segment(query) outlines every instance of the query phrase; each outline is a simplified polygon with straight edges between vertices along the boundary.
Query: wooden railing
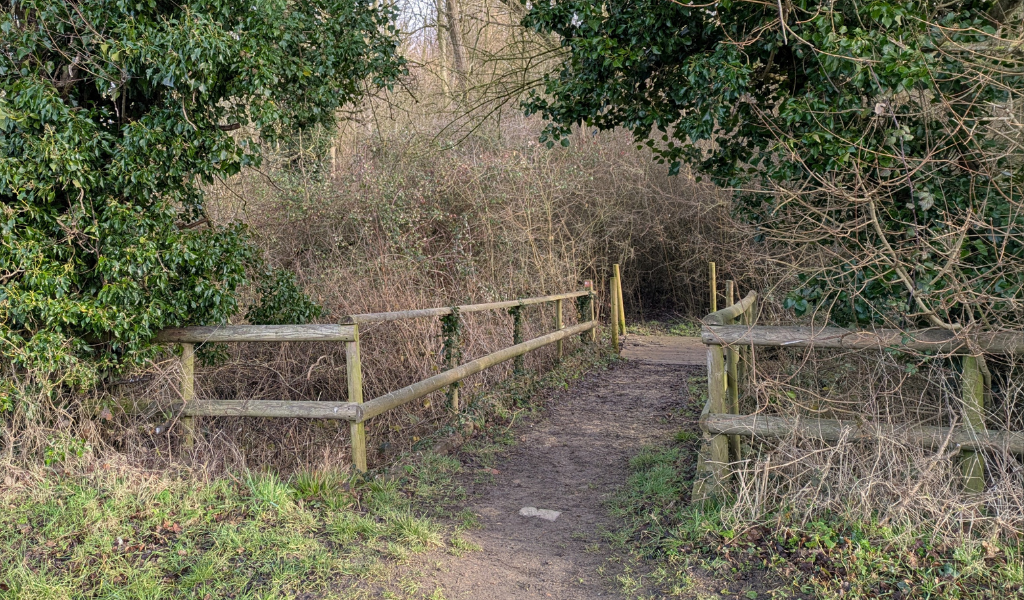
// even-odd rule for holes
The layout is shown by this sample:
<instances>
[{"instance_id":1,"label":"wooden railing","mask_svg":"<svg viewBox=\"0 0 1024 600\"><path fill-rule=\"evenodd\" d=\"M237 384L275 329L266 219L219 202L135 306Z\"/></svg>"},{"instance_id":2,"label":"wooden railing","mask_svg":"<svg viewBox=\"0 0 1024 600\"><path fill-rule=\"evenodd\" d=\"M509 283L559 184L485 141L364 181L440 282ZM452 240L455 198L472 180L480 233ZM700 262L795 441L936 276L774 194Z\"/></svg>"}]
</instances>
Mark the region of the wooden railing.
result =
<instances>
[{"instance_id":1,"label":"wooden railing","mask_svg":"<svg viewBox=\"0 0 1024 600\"><path fill-rule=\"evenodd\" d=\"M827 442L876 439L895 435L912 444L930 448L955 448L961 452L961 469L966 489L980 493L984 486L984 449L995 449L1024 455L1024 432L986 429L984 418L984 388L977 350L992 354L1024 353L1024 332L982 332L967 336L940 329L905 331L890 330L856 331L833 327L775 327L754 325L757 294L751 291L740 303L732 304L732 281L726 285L726 308L711 313L703 319L702 338L708 352L708 399L699 418L704 437L693 494L694 501L699 502L724 494L724 485L730 475L729 462L742 460L739 436L777 438L797 433L802 437ZM961 362L961 394L965 416L959 428L864 422L860 421L739 414L739 388L747 378L744 371L754 347L790 347L864 349L896 348L959 355Z\"/></svg>"},{"instance_id":2,"label":"wooden railing","mask_svg":"<svg viewBox=\"0 0 1024 600\"><path fill-rule=\"evenodd\" d=\"M364 422L373 417L456 383L469 376L501 363L554 343L560 357L563 352L563 340L577 334L596 342L595 295L588 281L584 290L554 295L491 303L401 311L350 315L341 319L341 324L192 327L163 330L156 338L156 342L182 344L182 378L180 391L182 402L177 411L182 418L186 445L192 445L195 433L192 417L204 416L313 418L345 420L351 423L352 461L355 468L364 472L367 468L366 442ZM517 326L512 346L460 365L449 365L449 370L363 403L359 324L433 317L530 306L546 303L555 304L554 331L527 341L521 339L521 331ZM196 399L194 392L194 345L210 342L287 342L337 341L346 343L348 401L298 401L230 399ZM563 300L589 296L587 320L571 327L563 326ZM613 322L619 323L621 292L613 280ZM453 405L457 408L457 395Z\"/></svg>"}]
</instances>

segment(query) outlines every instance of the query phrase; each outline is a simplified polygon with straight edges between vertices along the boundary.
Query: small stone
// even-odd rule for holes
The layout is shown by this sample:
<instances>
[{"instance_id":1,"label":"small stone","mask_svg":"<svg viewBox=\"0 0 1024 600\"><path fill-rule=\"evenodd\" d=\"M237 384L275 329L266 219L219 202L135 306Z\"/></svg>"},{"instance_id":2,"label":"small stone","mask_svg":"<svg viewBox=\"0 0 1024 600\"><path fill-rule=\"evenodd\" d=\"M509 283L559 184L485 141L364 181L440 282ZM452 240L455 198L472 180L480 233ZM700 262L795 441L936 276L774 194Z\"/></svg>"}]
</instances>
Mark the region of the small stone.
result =
<instances>
[{"instance_id":1,"label":"small stone","mask_svg":"<svg viewBox=\"0 0 1024 600\"><path fill-rule=\"evenodd\" d=\"M521 509L518 513L522 516L529 517L538 517L545 520L551 521L555 521L562 512L545 509L536 509L538 508L528 506Z\"/></svg>"}]
</instances>

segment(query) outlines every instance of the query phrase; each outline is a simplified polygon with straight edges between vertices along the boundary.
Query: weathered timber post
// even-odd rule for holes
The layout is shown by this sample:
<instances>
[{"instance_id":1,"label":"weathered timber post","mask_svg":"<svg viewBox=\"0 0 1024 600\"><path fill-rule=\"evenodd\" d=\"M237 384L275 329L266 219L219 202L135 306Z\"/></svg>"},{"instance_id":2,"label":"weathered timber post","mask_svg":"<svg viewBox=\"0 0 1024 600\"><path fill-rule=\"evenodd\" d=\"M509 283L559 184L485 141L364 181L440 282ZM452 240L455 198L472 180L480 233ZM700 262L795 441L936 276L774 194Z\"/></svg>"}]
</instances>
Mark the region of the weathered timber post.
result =
<instances>
[{"instance_id":1,"label":"weathered timber post","mask_svg":"<svg viewBox=\"0 0 1024 600\"><path fill-rule=\"evenodd\" d=\"M563 321L563 299L559 299L555 301L554 330L559 331L564 328ZM557 352L557 356L560 361L563 356L563 340L559 339L556 344Z\"/></svg>"},{"instance_id":2,"label":"weathered timber post","mask_svg":"<svg viewBox=\"0 0 1024 600\"><path fill-rule=\"evenodd\" d=\"M194 345L191 343L182 343L181 365L182 369L181 394L183 404L187 409L194 398ZM193 448L195 441L195 431L194 418L190 416L186 416L182 418L182 423L184 435L184 448Z\"/></svg>"},{"instance_id":3,"label":"weathered timber post","mask_svg":"<svg viewBox=\"0 0 1024 600\"><path fill-rule=\"evenodd\" d=\"M450 313L440 318L442 330L445 365L448 370L458 366L462 359L461 347L462 343L461 336L462 325L459 307L453 306ZM460 382L455 382L449 386L446 394L449 405L453 411L458 412L460 407L460 401L459 394Z\"/></svg>"},{"instance_id":4,"label":"weathered timber post","mask_svg":"<svg viewBox=\"0 0 1024 600\"><path fill-rule=\"evenodd\" d=\"M726 393L725 382L726 368L721 346L709 344L707 348L708 374L708 399L700 417L700 424L703 434L703 442L698 459L697 472L692 493L693 503L703 503L714 497L722 497L724 493L724 485L729 454L729 441L727 436L719 434L710 434L706 424L707 418L713 414L720 414L726 412Z\"/></svg>"},{"instance_id":5,"label":"weathered timber post","mask_svg":"<svg viewBox=\"0 0 1024 600\"><path fill-rule=\"evenodd\" d=\"M741 346L737 348L738 356L736 377L737 379L737 390L747 386L746 376L748 363L747 346ZM742 325L750 325L748 321L749 313L749 308L736 318L735 322ZM738 286L734 285L734 298L740 297Z\"/></svg>"},{"instance_id":6,"label":"weathered timber post","mask_svg":"<svg viewBox=\"0 0 1024 600\"><path fill-rule=\"evenodd\" d=\"M621 273L619 264L613 264L613 270L614 278L616 283L613 292L617 301L618 309L618 318L616 324L619 330L619 335L625 335L626 331L626 328L624 312L624 303L622 291Z\"/></svg>"},{"instance_id":7,"label":"weathered timber post","mask_svg":"<svg viewBox=\"0 0 1024 600\"><path fill-rule=\"evenodd\" d=\"M714 262L709 262L709 279L710 301L710 312L712 313L717 312L717 295L716 272L716 266Z\"/></svg>"},{"instance_id":8,"label":"weathered timber post","mask_svg":"<svg viewBox=\"0 0 1024 600\"><path fill-rule=\"evenodd\" d=\"M739 355L737 350L731 344L726 351L727 369L728 413L739 415L738 365ZM733 460L740 460L740 435L733 435L728 438ZM734 305L734 295L735 285L733 280L726 280L726 308Z\"/></svg>"},{"instance_id":9,"label":"weathered timber post","mask_svg":"<svg viewBox=\"0 0 1024 600\"><path fill-rule=\"evenodd\" d=\"M618 278L614 275L610 281L610 301L611 314L610 318L611 324L611 337L612 349L615 354L619 354L619 315L621 308L619 307L618 296L616 289L618 282Z\"/></svg>"},{"instance_id":10,"label":"weathered timber post","mask_svg":"<svg viewBox=\"0 0 1024 600\"><path fill-rule=\"evenodd\" d=\"M587 323L595 320L595 308L596 300L593 289L593 282L587 279L584 283L584 288L589 293L585 296L580 296L577 300L577 306L580 320L586 318ZM589 335L585 332L581 334L581 340L586 343L589 337L589 342L596 342L597 331L595 327L589 331Z\"/></svg>"},{"instance_id":11,"label":"weathered timber post","mask_svg":"<svg viewBox=\"0 0 1024 600\"><path fill-rule=\"evenodd\" d=\"M984 414L984 380L978 364L978 357L965 355L961 357L962 373L961 387L965 427L970 431L985 431ZM965 488L969 491L975 493L981 493L984 489L984 471L985 467L983 454L978 450L966 450L961 452L961 471L963 475Z\"/></svg>"},{"instance_id":12,"label":"weathered timber post","mask_svg":"<svg viewBox=\"0 0 1024 600\"><path fill-rule=\"evenodd\" d=\"M363 397L358 325L353 325L354 335L354 340L346 343L346 358L348 393L348 402L363 404ZM351 422L350 426L352 449L352 463L356 470L364 473L367 469L367 460L364 422Z\"/></svg>"},{"instance_id":13,"label":"weathered timber post","mask_svg":"<svg viewBox=\"0 0 1024 600\"><path fill-rule=\"evenodd\" d=\"M752 342L745 348L744 369L744 384L749 388L752 384L752 379L754 372L754 346ZM751 327L754 325L755 317L755 305L752 303L745 312L744 319L744 324Z\"/></svg>"},{"instance_id":14,"label":"weathered timber post","mask_svg":"<svg viewBox=\"0 0 1024 600\"><path fill-rule=\"evenodd\" d=\"M513 317L513 345L517 345L523 342L523 318L522 314L523 306L516 306L507 309L509 314ZM525 372L523 354L514 358L514 368L513 372L518 375Z\"/></svg>"}]
</instances>

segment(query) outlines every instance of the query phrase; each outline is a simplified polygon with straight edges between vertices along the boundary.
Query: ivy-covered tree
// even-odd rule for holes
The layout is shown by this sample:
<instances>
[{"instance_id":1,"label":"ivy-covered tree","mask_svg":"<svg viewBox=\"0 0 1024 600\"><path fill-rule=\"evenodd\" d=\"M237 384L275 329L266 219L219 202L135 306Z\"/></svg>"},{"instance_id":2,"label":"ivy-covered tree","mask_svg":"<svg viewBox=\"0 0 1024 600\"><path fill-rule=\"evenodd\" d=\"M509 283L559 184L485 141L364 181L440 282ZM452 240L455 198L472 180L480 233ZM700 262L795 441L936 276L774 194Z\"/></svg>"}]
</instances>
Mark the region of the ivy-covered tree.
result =
<instances>
[{"instance_id":1,"label":"ivy-covered tree","mask_svg":"<svg viewBox=\"0 0 1024 600\"><path fill-rule=\"evenodd\" d=\"M235 291L258 260L242 226L211 224L206 215L203 186L260 162L260 146L312 126L332 126L339 107L359 100L368 89L392 85L404 71L390 4L358 0L12 0L0 12L0 352L5 375L43 371L80 386L148 357L152 334L167 326L222 323L237 310Z\"/></svg>"},{"instance_id":2,"label":"ivy-covered tree","mask_svg":"<svg viewBox=\"0 0 1024 600\"><path fill-rule=\"evenodd\" d=\"M724 0L713 2L674 0L528 1L524 25L561 38L567 57L524 106L549 120L542 140L567 144L573 126L628 129L675 173L682 163L737 193L738 212L779 248L801 254L779 258L806 267L787 303L801 313L817 309L839 324L927 325L950 328L1024 325L1024 183L1021 94L1024 89L1024 57L1019 0L888 1L884 0Z\"/></svg>"}]
</instances>

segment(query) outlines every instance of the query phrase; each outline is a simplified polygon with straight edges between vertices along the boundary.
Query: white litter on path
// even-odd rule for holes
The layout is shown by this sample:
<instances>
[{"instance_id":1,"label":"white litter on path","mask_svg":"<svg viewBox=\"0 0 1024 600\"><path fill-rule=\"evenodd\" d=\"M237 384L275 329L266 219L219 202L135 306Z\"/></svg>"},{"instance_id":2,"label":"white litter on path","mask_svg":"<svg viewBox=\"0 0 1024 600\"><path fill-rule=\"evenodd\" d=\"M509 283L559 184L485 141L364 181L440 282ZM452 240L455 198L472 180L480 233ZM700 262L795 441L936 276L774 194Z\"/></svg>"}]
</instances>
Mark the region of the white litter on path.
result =
<instances>
[{"instance_id":1,"label":"white litter on path","mask_svg":"<svg viewBox=\"0 0 1024 600\"><path fill-rule=\"evenodd\" d=\"M558 511L545 509L539 509L529 506L521 509L518 513L522 516L529 517L538 517L550 521L555 521L562 512Z\"/></svg>"}]
</instances>

